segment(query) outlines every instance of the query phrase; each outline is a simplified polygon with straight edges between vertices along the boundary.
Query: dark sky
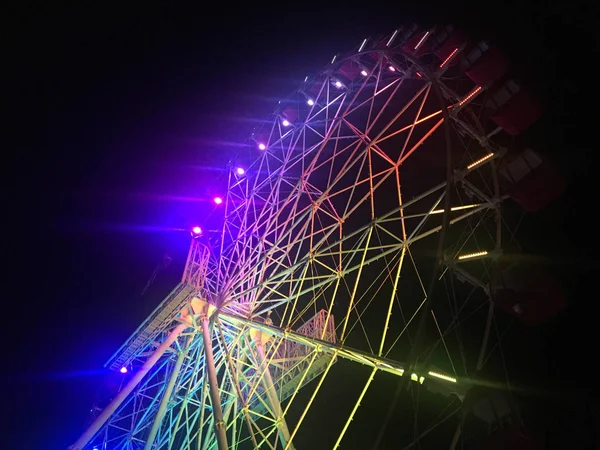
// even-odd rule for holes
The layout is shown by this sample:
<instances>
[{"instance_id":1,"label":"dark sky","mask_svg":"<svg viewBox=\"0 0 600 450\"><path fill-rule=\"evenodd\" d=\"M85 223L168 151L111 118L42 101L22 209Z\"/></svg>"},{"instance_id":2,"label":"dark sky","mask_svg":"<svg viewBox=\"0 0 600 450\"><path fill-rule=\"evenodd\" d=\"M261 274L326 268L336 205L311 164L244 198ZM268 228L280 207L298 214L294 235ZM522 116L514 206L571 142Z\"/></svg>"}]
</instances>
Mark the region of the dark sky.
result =
<instances>
[{"instance_id":1,"label":"dark sky","mask_svg":"<svg viewBox=\"0 0 600 450\"><path fill-rule=\"evenodd\" d=\"M105 376L101 366L160 300L158 296L176 278L188 241L185 229L211 210L210 196L217 188L213 182L259 120L273 109L278 99L292 91L307 74L324 66L336 52L350 49L368 35L382 34L405 22L453 22L474 33L485 33L510 51L518 73L540 93L549 112L537 132L549 155L561 164L571 184L564 199L537 217L529 232L531 252L550 256L554 270L564 273L571 295L571 305L561 320L540 332L546 354L548 378L567 392L595 366L593 304L598 295L592 290L592 277L598 268L595 251L594 186L597 147L595 90L597 66L596 11L579 2L516 5L486 2L456 5L428 2L417 6L319 2L315 4L280 2L262 6L250 2L244 6L195 2L195 7L154 6L151 1L130 6L97 2L75 7L77 2L15 2L3 16L3 79L3 157L4 231L3 334L3 354L2 449L62 449L77 436ZM159 277L153 291L140 298L141 290L166 251L175 258L172 266ZM598 407L574 394L578 418L567 424L575 434L586 433L587 408Z\"/></svg>"}]
</instances>

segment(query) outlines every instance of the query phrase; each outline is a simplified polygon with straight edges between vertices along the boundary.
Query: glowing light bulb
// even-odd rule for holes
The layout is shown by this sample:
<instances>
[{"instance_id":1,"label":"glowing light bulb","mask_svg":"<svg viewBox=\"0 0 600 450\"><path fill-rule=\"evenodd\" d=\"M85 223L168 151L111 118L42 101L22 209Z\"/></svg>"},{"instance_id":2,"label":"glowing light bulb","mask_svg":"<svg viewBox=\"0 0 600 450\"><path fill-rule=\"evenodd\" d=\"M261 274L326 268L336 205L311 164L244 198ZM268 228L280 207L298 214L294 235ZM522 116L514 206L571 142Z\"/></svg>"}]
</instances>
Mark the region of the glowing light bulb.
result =
<instances>
[{"instance_id":1,"label":"glowing light bulb","mask_svg":"<svg viewBox=\"0 0 600 450\"><path fill-rule=\"evenodd\" d=\"M245 170L243 168L239 167L236 169L236 173L241 176L245 174Z\"/></svg>"},{"instance_id":2,"label":"glowing light bulb","mask_svg":"<svg viewBox=\"0 0 600 450\"><path fill-rule=\"evenodd\" d=\"M125 367L121 367L120 372L120 373L124 374L128 372L128 369Z\"/></svg>"},{"instance_id":3,"label":"glowing light bulb","mask_svg":"<svg viewBox=\"0 0 600 450\"><path fill-rule=\"evenodd\" d=\"M310 99L309 100L308 98L307 103L309 106L313 106L314 104L314 100Z\"/></svg>"},{"instance_id":4,"label":"glowing light bulb","mask_svg":"<svg viewBox=\"0 0 600 450\"><path fill-rule=\"evenodd\" d=\"M365 70L363 70L359 73L361 73L361 75L366 77L367 75L368 77L368 72Z\"/></svg>"},{"instance_id":5,"label":"glowing light bulb","mask_svg":"<svg viewBox=\"0 0 600 450\"><path fill-rule=\"evenodd\" d=\"M214 199L214 203L218 205L222 204L223 203L223 199L220 197L215 197Z\"/></svg>"},{"instance_id":6,"label":"glowing light bulb","mask_svg":"<svg viewBox=\"0 0 600 450\"><path fill-rule=\"evenodd\" d=\"M263 143L259 143L258 146L259 150L264 150L266 149L266 145Z\"/></svg>"},{"instance_id":7,"label":"glowing light bulb","mask_svg":"<svg viewBox=\"0 0 600 450\"><path fill-rule=\"evenodd\" d=\"M290 122L286 119L285 118L282 122L282 124L285 128L286 127L290 125Z\"/></svg>"},{"instance_id":8,"label":"glowing light bulb","mask_svg":"<svg viewBox=\"0 0 600 450\"><path fill-rule=\"evenodd\" d=\"M389 68L389 69L391 72L395 72L396 71L395 67L390 65Z\"/></svg>"},{"instance_id":9,"label":"glowing light bulb","mask_svg":"<svg viewBox=\"0 0 600 450\"><path fill-rule=\"evenodd\" d=\"M340 81L336 81L334 84L337 89L342 88L343 85Z\"/></svg>"},{"instance_id":10,"label":"glowing light bulb","mask_svg":"<svg viewBox=\"0 0 600 450\"><path fill-rule=\"evenodd\" d=\"M202 234L202 230L201 227L197 226L196 226L192 228L192 230L193 234L198 235Z\"/></svg>"}]
</instances>

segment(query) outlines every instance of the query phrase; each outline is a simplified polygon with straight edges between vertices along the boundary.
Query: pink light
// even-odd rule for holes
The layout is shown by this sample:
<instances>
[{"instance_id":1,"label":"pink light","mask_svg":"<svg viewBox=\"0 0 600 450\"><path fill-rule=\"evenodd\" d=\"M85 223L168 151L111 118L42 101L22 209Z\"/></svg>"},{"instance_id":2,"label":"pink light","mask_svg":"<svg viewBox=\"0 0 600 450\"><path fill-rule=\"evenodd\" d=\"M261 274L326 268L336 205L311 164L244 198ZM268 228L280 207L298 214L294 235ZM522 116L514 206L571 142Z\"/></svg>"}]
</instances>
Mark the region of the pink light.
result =
<instances>
[{"instance_id":1,"label":"pink light","mask_svg":"<svg viewBox=\"0 0 600 450\"><path fill-rule=\"evenodd\" d=\"M285 128L286 127L290 125L290 122L286 119L285 118L282 122L282 124Z\"/></svg>"},{"instance_id":2,"label":"pink light","mask_svg":"<svg viewBox=\"0 0 600 450\"><path fill-rule=\"evenodd\" d=\"M264 150L266 149L266 145L263 143L259 143L258 146L259 150Z\"/></svg>"},{"instance_id":3,"label":"pink light","mask_svg":"<svg viewBox=\"0 0 600 450\"><path fill-rule=\"evenodd\" d=\"M368 72L365 70L363 70L359 73L361 73L361 75L366 77L367 75L368 77Z\"/></svg>"},{"instance_id":4,"label":"pink light","mask_svg":"<svg viewBox=\"0 0 600 450\"><path fill-rule=\"evenodd\" d=\"M342 88L343 85L342 84L340 81L336 81L334 84L336 88Z\"/></svg>"},{"instance_id":5,"label":"pink light","mask_svg":"<svg viewBox=\"0 0 600 450\"><path fill-rule=\"evenodd\" d=\"M236 173L241 176L245 174L245 170L243 168L239 167L236 169Z\"/></svg>"},{"instance_id":6,"label":"pink light","mask_svg":"<svg viewBox=\"0 0 600 450\"><path fill-rule=\"evenodd\" d=\"M214 199L214 203L218 205L222 204L223 203L223 199L220 197L215 197Z\"/></svg>"},{"instance_id":7,"label":"pink light","mask_svg":"<svg viewBox=\"0 0 600 450\"><path fill-rule=\"evenodd\" d=\"M389 68L389 69L391 72L395 72L396 71L395 67L390 65Z\"/></svg>"},{"instance_id":8,"label":"pink light","mask_svg":"<svg viewBox=\"0 0 600 450\"><path fill-rule=\"evenodd\" d=\"M197 226L196 226L192 228L192 230L193 234L198 235L202 234L202 230L201 227Z\"/></svg>"},{"instance_id":9,"label":"pink light","mask_svg":"<svg viewBox=\"0 0 600 450\"><path fill-rule=\"evenodd\" d=\"M128 372L128 369L125 367L121 367L120 372L120 373L124 374Z\"/></svg>"},{"instance_id":10,"label":"pink light","mask_svg":"<svg viewBox=\"0 0 600 450\"><path fill-rule=\"evenodd\" d=\"M307 103L309 106L313 106L314 104L314 100L310 99L308 99Z\"/></svg>"}]
</instances>

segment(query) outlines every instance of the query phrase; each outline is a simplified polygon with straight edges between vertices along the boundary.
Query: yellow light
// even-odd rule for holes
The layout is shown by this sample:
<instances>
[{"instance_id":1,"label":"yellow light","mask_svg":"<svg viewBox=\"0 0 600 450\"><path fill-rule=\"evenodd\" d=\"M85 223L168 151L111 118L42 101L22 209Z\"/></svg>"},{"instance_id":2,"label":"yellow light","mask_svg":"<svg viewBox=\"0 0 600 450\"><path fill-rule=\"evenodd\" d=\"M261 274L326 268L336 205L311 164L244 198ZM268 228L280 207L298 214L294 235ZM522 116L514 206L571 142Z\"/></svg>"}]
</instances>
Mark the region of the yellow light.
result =
<instances>
[{"instance_id":1,"label":"yellow light","mask_svg":"<svg viewBox=\"0 0 600 450\"><path fill-rule=\"evenodd\" d=\"M419 383L422 384L423 384L423 383L425 379L425 377L421 376L419 379Z\"/></svg>"},{"instance_id":2,"label":"yellow light","mask_svg":"<svg viewBox=\"0 0 600 450\"><path fill-rule=\"evenodd\" d=\"M444 380L455 383L457 382L457 379L443 374L431 371L430 372L429 370L428 375Z\"/></svg>"},{"instance_id":3,"label":"yellow light","mask_svg":"<svg viewBox=\"0 0 600 450\"><path fill-rule=\"evenodd\" d=\"M467 166L467 170L469 170L494 156L494 153L492 152L476 161L472 163Z\"/></svg>"},{"instance_id":4,"label":"yellow light","mask_svg":"<svg viewBox=\"0 0 600 450\"><path fill-rule=\"evenodd\" d=\"M451 207L450 211L455 211L474 208L481 206L481 204L471 204L469 205L465 205L461 206ZM431 214L440 214L444 212L444 209L437 209L439 210L435 210L431 211Z\"/></svg>"},{"instance_id":5,"label":"yellow light","mask_svg":"<svg viewBox=\"0 0 600 450\"><path fill-rule=\"evenodd\" d=\"M411 376L411 380L414 381L418 381L418 375L414 373L412 373Z\"/></svg>"},{"instance_id":6,"label":"yellow light","mask_svg":"<svg viewBox=\"0 0 600 450\"><path fill-rule=\"evenodd\" d=\"M458 260L463 260L478 257L487 255L489 253L486 251L482 251L478 252L469 254L462 255L458 257Z\"/></svg>"}]
</instances>

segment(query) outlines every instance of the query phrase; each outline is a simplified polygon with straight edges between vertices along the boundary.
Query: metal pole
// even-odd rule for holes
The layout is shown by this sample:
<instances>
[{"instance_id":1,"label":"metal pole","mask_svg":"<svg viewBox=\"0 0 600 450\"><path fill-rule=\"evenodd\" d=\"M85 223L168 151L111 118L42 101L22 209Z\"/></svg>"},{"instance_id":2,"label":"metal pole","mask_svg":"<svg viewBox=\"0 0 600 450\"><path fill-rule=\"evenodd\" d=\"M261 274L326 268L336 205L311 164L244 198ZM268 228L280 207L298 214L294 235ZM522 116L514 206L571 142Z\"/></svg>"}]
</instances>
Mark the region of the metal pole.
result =
<instances>
[{"instance_id":1,"label":"metal pole","mask_svg":"<svg viewBox=\"0 0 600 450\"><path fill-rule=\"evenodd\" d=\"M276 394L276 389L271 376L270 371L267 365L264 349L260 339L256 339L255 342L260 364L265 366L263 370L265 374L264 379L267 396L272 407L277 420L277 426L282 444L283 448L294 450L295 448L290 441L290 433L279 401ZM288 442L290 442L288 447Z\"/></svg>"},{"instance_id":2,"label":"metal pole","mask_svg":"<svg viewBox=\"0 0 600 450\"><path fill-rule=\"evenodd\" d=\"M101 428L110 417L119 407L126 398L134 389L167 350L179 336L189 325L185 324L178 324L150 357L146 361L143 365L132 377L124 387L98 416L79 438L76 442L69 447L69 450L82 450Z\"/></svg>"},{"instance_id":3,"label":"metal pole","mask_svg":"<svg viewBox=\"0 0 600 450\"><path fill-rule=\"evenodd\" d=\"M208 373L210 393L215 425L215 429L219 450L228 450L228 445L225 424L220 400L219 387L214 362L214 357L212 347L212 341L209 328L209 320L207 315L203 314L200 321L201 322L206 366Z\"/></svg>"},{"instance_id":4,"label":"metal pole","mask_svg":"<svg viewBox=\"0 0 600 450\"><path fill-rule=\"evenodd\" d=\"M165 415L174 387L176 381L179 375L184 360L187 353L188 347L186 342L185 348L184 346L179 353L163 395L156 415L149 435L144 446L144 450L151 450Z\"/></svg>"}]
</instances>

